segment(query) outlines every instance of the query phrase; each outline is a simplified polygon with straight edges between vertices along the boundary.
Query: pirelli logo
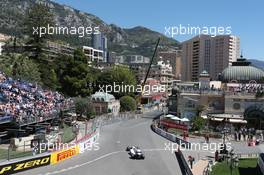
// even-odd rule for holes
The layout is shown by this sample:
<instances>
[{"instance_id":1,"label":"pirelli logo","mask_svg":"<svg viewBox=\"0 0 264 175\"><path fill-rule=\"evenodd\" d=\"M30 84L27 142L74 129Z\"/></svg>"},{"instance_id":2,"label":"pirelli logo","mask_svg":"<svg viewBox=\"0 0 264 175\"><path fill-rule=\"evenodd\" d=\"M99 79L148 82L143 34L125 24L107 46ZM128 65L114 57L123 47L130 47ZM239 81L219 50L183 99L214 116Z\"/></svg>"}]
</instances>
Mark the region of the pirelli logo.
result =
<instances>
[{"instance_id":1,"label":"pirelli logo","mask_svg":"<svg viewBox=\"0 0 264 175\"><path fill-rule=\"evenodd\" d=\"M77 146L73 146L75 147L72 147L68 149L54 153L51 154L51 164L55 164L59 162L74 156L78 154L79 154L79 147Z\"/></svg>"},{"instance_id":2,"label":"pirelli logo","mask_svg":"<svg viewBox=\"0 0 264 175\"><path fill-rule=\"evenodd\" d=\"M73 156L77 154L77 152L75 148L72 149L68 150L67 150L63 152L57 154L57 161L61 161L68 158Z\"/></svg>"},{"instance_id":3,"label":"pirelli logo","mask_svg":"<svg viewBox=\"0 0 264 175\"><path fill-rule=\"evenodd\" d=\"M6 175L13 174L27 170L43 166L49 165L50 163L50 155L42 157L40 157L32 159L26 160L21 161L5 165L1 165L0 168L0 175Z\"/></svg>"}]
</instances>

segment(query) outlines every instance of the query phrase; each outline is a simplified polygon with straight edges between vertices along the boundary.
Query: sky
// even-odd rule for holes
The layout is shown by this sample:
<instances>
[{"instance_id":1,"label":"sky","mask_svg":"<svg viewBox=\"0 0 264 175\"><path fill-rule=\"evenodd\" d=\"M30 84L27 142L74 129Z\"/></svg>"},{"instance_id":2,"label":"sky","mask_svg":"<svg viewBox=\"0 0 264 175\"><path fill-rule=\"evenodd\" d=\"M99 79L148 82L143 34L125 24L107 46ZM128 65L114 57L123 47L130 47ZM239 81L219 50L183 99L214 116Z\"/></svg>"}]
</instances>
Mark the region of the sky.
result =
<instances>
[{"instance_id":1,"label":"sky","mask_svg":"<svg viewBox=\"0 0 264 175\"><path fill-rule=\"evenodd\" d=\"M187 27L204 27L208 28L213 27L231 27L231 34L240 37L240 46L243 53L243 56L249 59L255 59L264 60L264 8L264 0L222 0L220 1L204 0L127 0L54 0L53 1L70 6L77 9L97 16L108 24L115 24L123 28L131 28L137 26L143 26L155 31L165 34L170 34L164 29L175 26L179 29L180 25ZM173 38L181 42L189 39L193 37L193 35L184 34L186 35L175 35Z\"/></svg>"}]
</instances>

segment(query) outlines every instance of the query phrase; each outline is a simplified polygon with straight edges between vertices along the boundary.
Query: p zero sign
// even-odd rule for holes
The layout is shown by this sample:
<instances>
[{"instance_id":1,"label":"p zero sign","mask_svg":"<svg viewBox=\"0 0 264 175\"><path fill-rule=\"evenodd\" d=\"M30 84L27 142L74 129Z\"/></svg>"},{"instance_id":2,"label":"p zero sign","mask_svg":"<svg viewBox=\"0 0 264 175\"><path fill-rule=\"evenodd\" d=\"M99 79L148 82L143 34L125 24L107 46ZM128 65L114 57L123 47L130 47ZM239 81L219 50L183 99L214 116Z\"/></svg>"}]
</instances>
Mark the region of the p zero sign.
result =
<instances>
[{"instance_id":1,"label":"p zero sign","mask_svg":"<svg viewBox=\"0 0 264 175\"><path fill-rule=\"evenodd\" d=\"M55 164L59 162L72 157L78 154L79 154L80 151L79 146L73 146L75 147L71 147L67 149L57 152L51 154L51 164Z\"/></svg>"},{"instance_id":2,"label":"p zero sign","mask_svg":"<svg viewBox=\"0 0 264 175\"><path fill-rule=\"evenodd\" d=\"M0 168L0 175L6 175L13 174L24 171L35 168L48 165L50 164L50 155L47 156L41 157L40 157L27 160L20 161L18 162L12 163L5 165L1 165Z\"/></svg>"}]
</instances>

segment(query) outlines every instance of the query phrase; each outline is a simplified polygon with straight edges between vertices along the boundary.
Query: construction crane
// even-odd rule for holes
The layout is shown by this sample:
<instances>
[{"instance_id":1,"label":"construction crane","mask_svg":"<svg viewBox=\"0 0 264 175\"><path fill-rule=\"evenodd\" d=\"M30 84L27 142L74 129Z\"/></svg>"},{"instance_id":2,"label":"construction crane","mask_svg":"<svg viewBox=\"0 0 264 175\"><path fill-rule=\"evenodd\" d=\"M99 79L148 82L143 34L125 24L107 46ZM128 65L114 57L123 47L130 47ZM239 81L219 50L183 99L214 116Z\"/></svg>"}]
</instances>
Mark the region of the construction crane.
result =
<instances>
[{"instance_id":1,"label":"construction crane","mask_svg":"<svg viewBox=\"0 0 264 175\"><path fill-rule=\"evenodd\" d=\"M144 90L145 84L149 75L150 70L153 63L153 61L155 57L159 44L160 40L160 37L159 37L156 44L155 49L149 64L146 75L145 76L144 80L141 85L142 90L138 96L137 95L138 108L141 108L141 100L143 93L144 95Z\"/></svg>"}]
</instances>

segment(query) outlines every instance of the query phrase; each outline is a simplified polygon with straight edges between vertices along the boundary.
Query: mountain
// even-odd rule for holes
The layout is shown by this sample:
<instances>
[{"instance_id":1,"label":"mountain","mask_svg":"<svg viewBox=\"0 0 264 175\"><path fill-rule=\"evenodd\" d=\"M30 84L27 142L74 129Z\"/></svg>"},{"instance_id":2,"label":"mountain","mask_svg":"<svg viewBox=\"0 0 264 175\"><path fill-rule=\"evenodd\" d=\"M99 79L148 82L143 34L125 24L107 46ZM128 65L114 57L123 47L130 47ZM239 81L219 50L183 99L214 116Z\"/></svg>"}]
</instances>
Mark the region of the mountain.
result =
<instances>
[{"instance_id":1,"label":"mountain","mask_svg":"<svg viewBox=\"0 0 264 175\"><path fill-rule=\"evenodd\" d=\"M264 61L253 59L249 59L249 60L252 64L253 65L264 70Z\"/></svg>"},{"instance_id":2,"label":"mountain","mask_svg":"<svg viewBox=\"0 0 264 175\"><path fill-rule=\"evenodd\" d=\"M140 26L129 29L124 29L113 24L108 24L99 18L91 14L84 12L78 10L68 6L59 4L55 2L48 0L0 0L0 7L1 8L0 15L0 33L19 36L23 35L23 22L27 9L35 3L42 3L48 6L53 13L55 18L55 22L57 26L61 26L76 27L82 26L86 27L91 26L99 26L100 30L107 36L109 49L111 51L113 51L120 55L123 54L139 54L150 57L158 37L162 38L160 45L160 49L168 49L172 48L179 47L179 42L173 39L165 37L165 36L159 33L146 28ZM68 35L64 35L62 36L56 36L55 40L56 39L64 41L74 46L88 45L89 47L91 38L79 38L78 36Z\"/></svg>"}]
</instances>

